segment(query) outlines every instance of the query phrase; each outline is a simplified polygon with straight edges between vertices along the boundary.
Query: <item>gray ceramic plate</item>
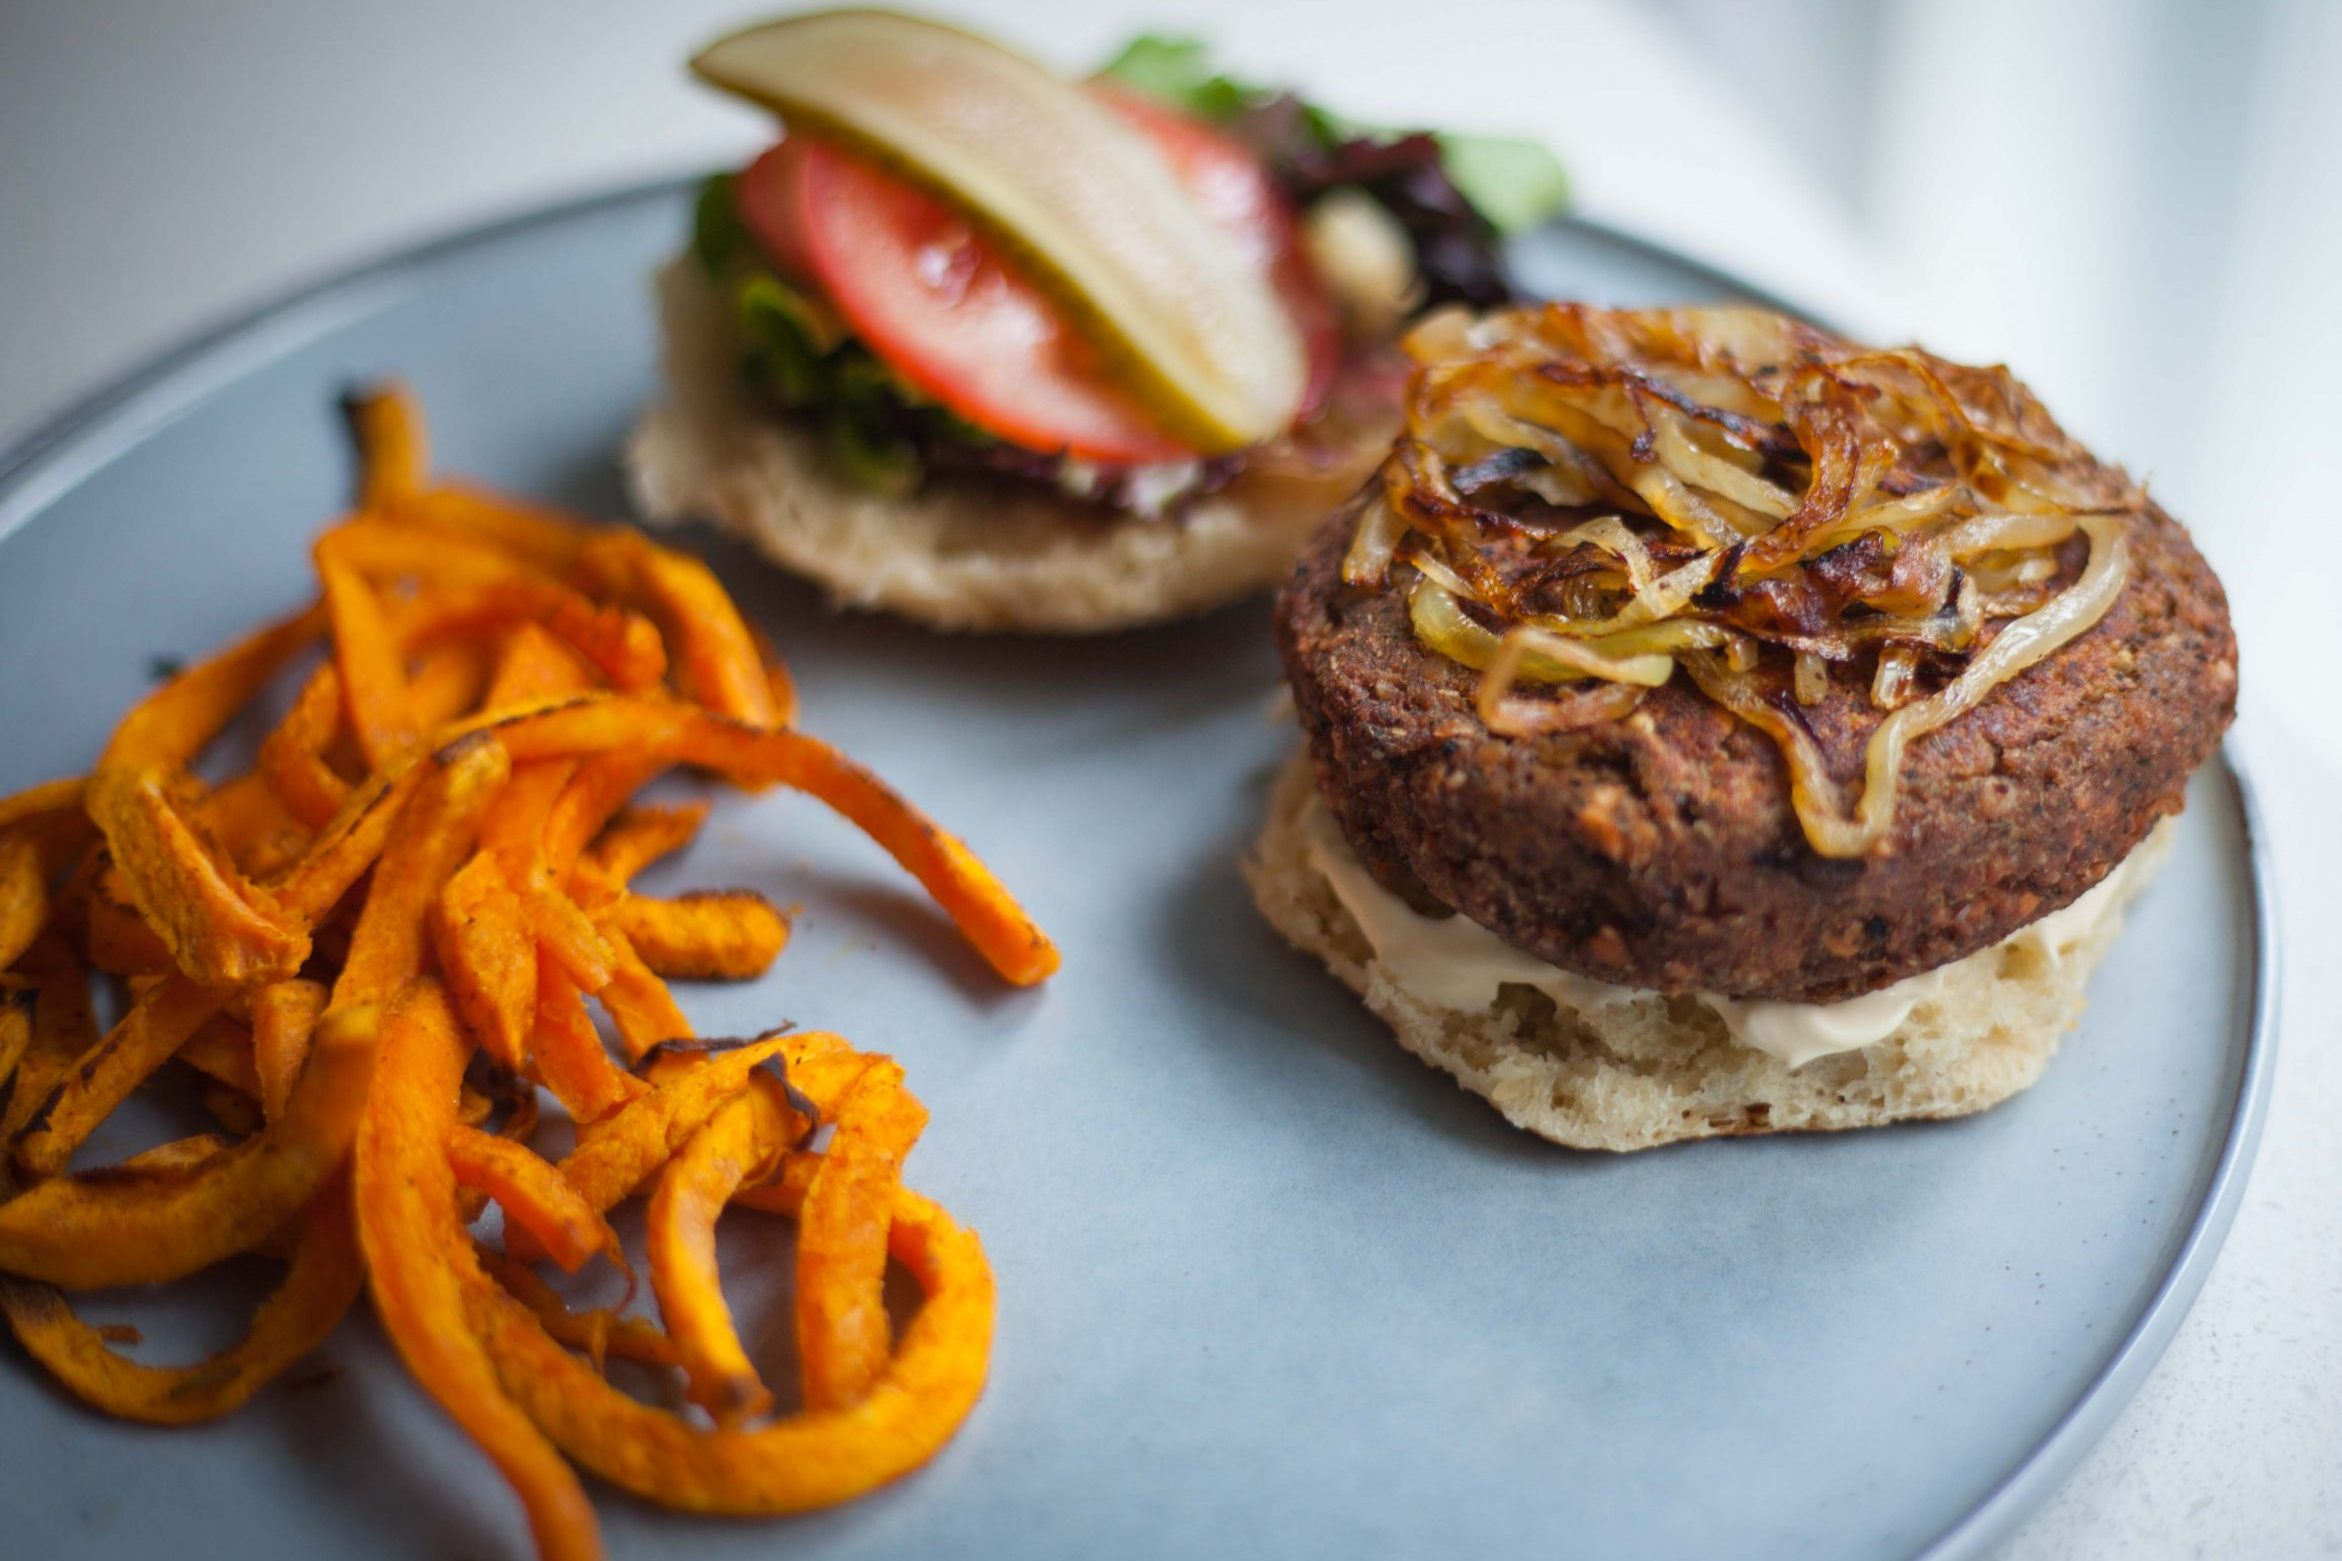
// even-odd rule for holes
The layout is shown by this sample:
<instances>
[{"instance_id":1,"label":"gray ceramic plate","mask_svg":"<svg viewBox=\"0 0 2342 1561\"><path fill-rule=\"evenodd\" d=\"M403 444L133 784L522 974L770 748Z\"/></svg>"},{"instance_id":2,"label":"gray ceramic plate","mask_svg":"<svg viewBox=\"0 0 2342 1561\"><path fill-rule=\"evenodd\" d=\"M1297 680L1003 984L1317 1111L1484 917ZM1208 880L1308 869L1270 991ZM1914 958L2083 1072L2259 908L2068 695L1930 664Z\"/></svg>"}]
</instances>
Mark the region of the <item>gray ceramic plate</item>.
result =
<instances>
[{"instance_id":1,"label":"gray ceramic plate","mask_svg":"<svg viewBox=\"0 0 2342 1561\"><path fill-rule=\"evenodd\" d=\"M1717 1142L1614 1160L1535 1143L1392 1045L1350 996L1258 922L1234 867L1290 733L1268 715L1276 674L1259 607L1104 643L942 642L885 622L831 617L806 593L718 547L725 574L791 659L806 691L806 718L964 831L1065 944L1064 974L1043 993L1002 992L877 853L806 801L731 802L678 877L755 886L804 908L799 935L766 982L687 995L710 1034L817 1022L899 1055L935 1116L912 1178L984 1232L1003 1295L991 1389L964 1432L927 1472L845 1510L779 1525L690 1522L610 1495L602 1502L613 1552L640 1556L1973 1555L2048 1490L2141 1381L2199 1285L2238 1197L2268 1077L2268 934L2239 783L2221 768L2198 778L2179 849L2095 983L2089 1017L2037 1089L1981 1119L1842 1137ZM577 204L434 246L325 285L211 337L68 417L0 467L0 789L84 766L157 657L196 654L305 590L304 538L336 508L347 479L333 401L353 378L397 371L421 389L445 467L618 514L613 452L655 382L645 274L684 229L685 192L672 184ZM50 1391L14 1350L0 1347L0 1551L28 1556L523 1554L515 1511L479 1458L405 1381L368 1322L351 1322L311 1370L217 1428L162 1434L101 1422ZM1613 235L1561 225L1527 247L1540 286L1604 300L1729 296L1727 282ZM194 1348L176 1309L129 1297L157 1348ZM736 1241L732 1267L762 1285L784 1264Z\"/></svg>"}]
</instances>

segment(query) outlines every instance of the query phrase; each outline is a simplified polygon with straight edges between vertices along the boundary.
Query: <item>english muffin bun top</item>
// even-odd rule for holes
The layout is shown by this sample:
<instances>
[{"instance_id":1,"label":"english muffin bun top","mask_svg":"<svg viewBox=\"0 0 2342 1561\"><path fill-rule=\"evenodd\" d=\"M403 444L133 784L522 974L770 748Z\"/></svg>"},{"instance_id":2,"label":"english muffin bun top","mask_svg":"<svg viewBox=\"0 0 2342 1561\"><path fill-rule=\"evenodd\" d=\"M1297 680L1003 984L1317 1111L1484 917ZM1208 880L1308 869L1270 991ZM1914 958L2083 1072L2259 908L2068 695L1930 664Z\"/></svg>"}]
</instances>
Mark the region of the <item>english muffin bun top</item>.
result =
<instances>
[{"instance_id":1,"label":"english muffin bun top","mask_svg":"<svg viewBox=\"0 0 2342 1561\"><path fill-rule=\"evenodd\" d=\"M1317 534L1279 599L1278 635L1322 793L1349 842L1382 882L1420 905L1447 905L1549 963L1627 987L1809 1002L1838 1001L1960 959L2077 898L2181 804L2185 778L2210 755L2233 715L2237 655L2221 587L2178 523L2067 436L2007 370L1965 368L1914 350L1870 351L1760 311L1608 312L1558 304L1421 328L1407 429L1377 484Z\"/></svg>"}]
</instances>

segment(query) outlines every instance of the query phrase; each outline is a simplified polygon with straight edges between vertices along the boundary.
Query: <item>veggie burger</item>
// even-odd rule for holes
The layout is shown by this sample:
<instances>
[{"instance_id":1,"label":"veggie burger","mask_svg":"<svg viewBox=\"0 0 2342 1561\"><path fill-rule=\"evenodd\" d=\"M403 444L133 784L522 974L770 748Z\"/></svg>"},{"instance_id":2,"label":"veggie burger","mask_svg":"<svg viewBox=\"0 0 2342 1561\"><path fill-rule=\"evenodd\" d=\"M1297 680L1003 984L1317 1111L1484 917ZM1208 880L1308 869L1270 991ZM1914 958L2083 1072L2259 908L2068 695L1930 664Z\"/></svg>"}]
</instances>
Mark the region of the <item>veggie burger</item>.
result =
<instances>
[{"instance_id":1,"label":"veggie burger","mask_svg":"<svg viewBox=\"0 0 2342 1561\"><path fill-rule=\"evenodd\" d=\"M652 518L710 517L841 599L955 629L1092 632L1192 613L1275 583L1315 523L1372 472L1396 427L1404 363L1392 344L1404 320L1433 304L1502 305L1514 296L1497 251L1501 232L1543 220L1563 198L1558 166L1526 142L1380 132L1214 73L1198 44L1142 38L1093 80L1069 81L967 32L892 13L845 10L771 22L720 40L692 62L701 79L780 114L784 137L744 169L709 180L700 199L693 247L660 275L671 397L644 420L630 451L635 495Z\"/></svg>"},{"instance_id":2,"label":"veggie burger","mask_svg":"<svg viewBox=\"0 0 2342 1561\"><path fill-rule=\"evenodd\" d=\"M2190 774L2212 754L2235 709L2236 647L2220 585L2182 528L2121 470L2095 461L2006 369L1963 367L1915 349L1873 350L1754 309L1612 312L1565 304L1428 318L1413 330L1404 430L1375 482L1320 529L1281 594L1276 626L1307 746L1278 786L1248 871L1266 917L1355 989L1406 1045L1530 1131L1570 1145L1624 1150L1707 1136L1846 1127L1979 1111L2032 1084L2080 1009L2085 981L2161 852Z\"/></svg>"}]
</instances>

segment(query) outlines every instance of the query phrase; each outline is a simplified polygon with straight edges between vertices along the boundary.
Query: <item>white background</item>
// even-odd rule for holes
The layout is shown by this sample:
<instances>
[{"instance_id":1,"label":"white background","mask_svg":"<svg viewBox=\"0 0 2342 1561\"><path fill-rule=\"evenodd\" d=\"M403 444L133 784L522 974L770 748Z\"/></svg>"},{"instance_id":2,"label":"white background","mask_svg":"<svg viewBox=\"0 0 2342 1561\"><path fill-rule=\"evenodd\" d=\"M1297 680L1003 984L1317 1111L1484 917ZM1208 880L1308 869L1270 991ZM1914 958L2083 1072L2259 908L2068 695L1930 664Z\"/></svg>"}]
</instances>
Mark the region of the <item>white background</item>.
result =
<instances>
[{"instance_id":1,"label":"white background","mask_svg":"<svg viewBox=\"0 0 2342 1561\"><path fill-rule=\"evenodd\" d=\"M1301 84L1362 118L1538 131L1565 153L1583 210L1699 254L1864 330L2018 366L2076 431L2142 473L2194 528L2230 586L2245 647L2242 747L2270 813L2287 931L2279 1090L2247 1204L2202 1299L2153 1379L2098 1451L2011 1547L2021 1557L2293 1556L2342 1550L2342 961L2342 702L2333 691L2342 509L2342 7L2315 1L1776 0L1451 0L1434 5L1203 0L964 0L956 12L1068 66L1092 61L1147 22L1208 34L1252 74ZM409 0L397 5L286 0L0 0L0 438L198 327L380 248L612 181L716 164L756 144L760 122L684 82L687 47L739 19L747 0Z\"/></svg>"}]
</instances>

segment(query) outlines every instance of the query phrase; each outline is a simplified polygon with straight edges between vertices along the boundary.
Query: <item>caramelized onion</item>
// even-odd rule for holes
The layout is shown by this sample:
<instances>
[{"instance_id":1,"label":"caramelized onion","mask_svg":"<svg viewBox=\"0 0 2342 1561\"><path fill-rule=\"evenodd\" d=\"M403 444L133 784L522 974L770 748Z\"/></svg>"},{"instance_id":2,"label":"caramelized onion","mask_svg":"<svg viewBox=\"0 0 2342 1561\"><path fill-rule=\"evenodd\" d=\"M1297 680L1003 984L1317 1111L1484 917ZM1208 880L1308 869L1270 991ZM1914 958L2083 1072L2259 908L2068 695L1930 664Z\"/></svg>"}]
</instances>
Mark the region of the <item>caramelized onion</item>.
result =
<instances>
[{"instance_id":1,"label":"caramelized onion","mask_svg":"<svg viewBox=\"0 0 2342 1561\"><path fill-rule=\"evenodd\" d=\"M1974 516L1947 530L1941 538L1945 552L1957 561L1988 551L2027 550L2054 546L2074 534L2080 518L2073 514L2005 511Z\"/></svg>"},{"instance_id":2,"label":"caramelized onion","mask_svg":"<svg viewBox=\"0 0 2342 1561\"><path fill-rule=\"evenodd\" d=\"M1685 432L1679 415L1668 407L1652 413L1655 447L1660 459L1690 482L1714 494L1731 500L1748 510L1778 520L1786 519L1794 510L1796 501L1785 491L1734 462L1704 449Z\"/></svg>"},{"instance_id":3,"label":"caramelized onion","mask_svg":"<svg viewBox=\"0 0 2342 1561\"><path fill-rule=\"evenodd\" d=\"M1482 721L1493 734L1510 737L1523 737L1604 724L1624 718L1639 706L1647 690L1633 685L1606 682L1540 699L1515 698L1509 694L1509 685L1499 685L1493 668L1480 684L1475 703Z\"/></svg>"},{"instance_id":4,"label":"caramelized onion","mask_svg":"<svg viewBox=\"0 0 2342 1561\"><path fill-rule=\"evenodd\" d=\"M2094 625L2107 612L2129 576L2129 545L2111 517L2091 514L2082 521L2093 551L2080 579L2045 606L2010 623L1951 682L1928 698L1897 708L1872 734L1865 751L1863 793L1850 815L1809 731L1764 700L1747 675L1732 673L1696 654L1685 658L1686 670L1706 693L1780 742L1790 769L1792 803L1809 842L1822 857L1849 858L1865 855L1890 830L1903 759L1908 745L1975 707L1993 688L2033 666Z\"/></svg>"},{"instance_id":5,"label":"caramelized onion","mask_svg":"<svg viewBox=\"0 0 2342 1561\"><path fill-rule=\"evenodd\" d=\"M1828 685L1827 666L1821 657L1809 651L1800 651L1795 654L1792 686L1797 702L1808 706L1818 704L1826 697Z\"/></svg>"},{"instance_id":6,"label":"caramelized onion","mask_svg":"<svg viewBox=\"0 0 2342 1561\"><path fill-rule=\"evenodd\" d=\"M1353 587L1405 589L1415 634L1434 651L1482 672L1476 703L1491 732L1521 736L1622 718L1680 663L1707 697L1774 739L1790 768L1792 799L1807 840L1823 856L1860 856L1887 835L1908 744L1958 716L2103 617L2128 575L2125 530L2147 501L2127 476L2092 459L2005 368L1968 368L1913 349L1867 350L1776 314L1746 309L1607 311L1560 303L1472 317L1446 310L1422 322L1404 344L1416 364L1403 439L1361 512L1342 575ZM1884 717L1867 743L1859 800L1849 810L1800 709L1862 690ZM2073 556L2059 550L2080 532L2090 543L2080 578L2059 589Z\"/></svg>"},{"instance_id":7,"label":"caramelized onion","mask_svg":"<svg viewBox=\"0 0 2342 1561\"><path fill-rule=\"evenodd\" d=\"M1345 557L1342 573L1345 583L1355 586L1379 586L1385 578L1397 547L1406 529L1404 522L1380 495L1370 493L1366 499L1351 546Z\"/></svg>"},{"instance_id":8,"label":"caramelized onion","mask_svg":"<svg viewBox=\"0 0 2342 1561\"><path fill-rule=\"evenodd\" d=\"M1871 688L1871 699L1876 708L1886 711L1896 710L1908 702L1917 665L1917 655L1910 647L1897 645L1886 648L1878 658Z\"/></svg>"},{"instance_id":9,"label":"caramelized onion","mask_svg":"<svg viewBox=\"0 0 2342 1561\"><path fill-rule=\"evenodd\" d=\"M1426 644L1465 666L1483 670L1505 668L1505 679L1557 684L1590 677L1648 688L1663 685L1674 672L1674 658L1663 650L1608 655L1589 642L1570 639L1528 626L1518 626L1500 636L1474 621L1464 610L1455 592L1426 574L1418 578L1409 598L1411 622ZM1688 626L1706 631L1719 644L1729 633L1710 626Z\"/></svg>"},{"instance_id":10,"label":"caramelized onion","mask_svg":"<svg viewBox=\"0 0 2342 1561\"><path fill-rule=\"evenodd\" d=\"M1555 540L1561 546L1583 544L1596 547L1618 558L1625 566L1629 589L1639 597L1648 591L1653 581L1654 571L1649 548L1618 516L1603 516L1576 527Z\"/></svg>"}]
</instances>

